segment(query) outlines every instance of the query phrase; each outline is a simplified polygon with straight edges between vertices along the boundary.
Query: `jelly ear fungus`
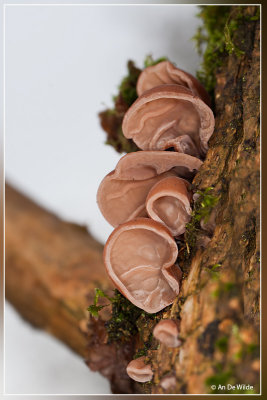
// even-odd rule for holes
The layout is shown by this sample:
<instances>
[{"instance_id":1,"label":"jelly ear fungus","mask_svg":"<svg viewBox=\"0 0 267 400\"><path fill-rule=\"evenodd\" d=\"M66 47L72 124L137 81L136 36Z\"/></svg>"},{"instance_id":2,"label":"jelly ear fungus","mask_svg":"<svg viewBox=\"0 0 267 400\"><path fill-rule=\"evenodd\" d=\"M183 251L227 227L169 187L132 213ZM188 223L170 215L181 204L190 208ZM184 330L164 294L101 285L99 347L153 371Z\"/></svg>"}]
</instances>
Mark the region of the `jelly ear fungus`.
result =
<instances>
[{"instance_id":1,"label":"jelly ear fungus","mask_svg":"<svg viewBox=\"0 0 267 400\"><path fill-rule=\"evenodd\" d=\"M125 114L122 125L123 134L127 139L133 139L137 146L143 150L165 150L173 147L176 151L189 154L196 157L204 158L208 148L208 141L214 130L214 116L212 111L209 106L189 89L181 85L167 84L152 88L144 92L132 105Z\"/></svg>"},{"instance_id":2,"label":"jelly ear fungus","mask_svg":"<svg viewBox=\"0 0 267 400\"><path fill-rule=\"evenodd\" d=\"M179 285L181 277L181 269L175 264L178 254L178 249L176 243L169 230L160 223L148 218L138 218L120 225L113 231L105 245L104 252L104 261L107 272L110 278L119 291L129 300L135 305L148 313L156 313L172 303L179 292Z\"/></svg>"}]
</instances>

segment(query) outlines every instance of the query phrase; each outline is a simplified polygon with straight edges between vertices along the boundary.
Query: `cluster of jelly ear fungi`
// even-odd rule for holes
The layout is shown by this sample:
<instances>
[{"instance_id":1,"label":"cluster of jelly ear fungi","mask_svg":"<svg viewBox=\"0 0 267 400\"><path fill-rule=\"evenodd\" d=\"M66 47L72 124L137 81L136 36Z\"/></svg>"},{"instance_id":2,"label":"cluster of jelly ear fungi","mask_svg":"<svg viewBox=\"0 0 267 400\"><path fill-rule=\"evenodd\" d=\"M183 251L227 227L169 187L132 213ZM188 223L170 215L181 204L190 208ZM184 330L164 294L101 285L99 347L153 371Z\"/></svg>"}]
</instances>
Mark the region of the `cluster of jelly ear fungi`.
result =
<instances>
[{"instance_id":1,"label":"cluster of jelly ear fungi","mask_svg":"<svg viewBox=\"0 0 267 400\"><path fill-rule=\"evenodd\" d=\"M202 85L193 76L178 68L168 61L164 61L156 65L144 69L138 78L137 87L138 97L125 114L122 125L123 134L127 138L131 138L141 150L122 157L114 170L103 179L98 190L97 199L100 210L108 222L115 228L106 243L104 250L104 262L108 274L117 289L136 306L149 313L156 313L172 303L178 294L181 277L181 270L177 264L178 248L175 240L185 232L185 228L191 217L191 200L190 183L201 166L208 148L208 141L214 130L214 118L208 94ZM178 327L174 321L162 319L153 332L155 338L168 347L177 347L180 343L178 336ZM150 366L146 365L144 356L130 362L127 368L128 375L136 381L145 382L152 379L153 374Z\"/></svg>"}]
</instances>

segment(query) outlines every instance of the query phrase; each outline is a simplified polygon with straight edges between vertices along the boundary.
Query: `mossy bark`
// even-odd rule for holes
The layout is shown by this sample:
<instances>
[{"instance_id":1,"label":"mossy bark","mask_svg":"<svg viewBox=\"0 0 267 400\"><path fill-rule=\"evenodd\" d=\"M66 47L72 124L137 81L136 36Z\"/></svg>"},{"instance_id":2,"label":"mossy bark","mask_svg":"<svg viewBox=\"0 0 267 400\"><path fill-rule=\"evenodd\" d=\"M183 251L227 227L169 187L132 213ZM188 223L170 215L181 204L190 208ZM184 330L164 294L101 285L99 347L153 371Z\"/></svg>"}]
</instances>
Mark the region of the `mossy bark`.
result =
<instances>
[{"instance_id":1,"label":"mossy bark","mask_svg":"<svg viewBox=\"0 0 267 400\"><path fill-rule=\"evenodd\" d=\"M143 385L143 391L153 393L223 393L217 385L246 383L253 386L254 393L259 393L259 325L260 321L259 300L260 270L259 239L260 223L260 205L259 201L260 181L260 33L259 19L254 18L257 12L257 7L242 7L242 17L232 39L242 53L237 55L233 52L226 56L222 66L216 74L215 103L216 124L215 131L209 143L209 149L205 162L192 183L198 191L213 187L213 195L219 198L211 217L215 222L212 226L212 232L201 229L196 231L195 255L184 261L184 269L187 275L183 281L180 295L164 317L180 320L182 347L170 350L161 346L148 352L147 362L151 363L154 373L153 381L149 386ZM167 390L162 389L161 382L165 375L175 377L176 384ZM141 325L140 330L145 333L147 328ZM203 235L207 235L207 241L203 240ZM211 390L213 384L218 388ZM225 393L232 393L226 388ZM246 393L246 388L239 391Z\"/></svg>"},{"instance_id":2,"label":"mossy bark","mask_svg":"<svg viewBox=\"0 0 267 400\"><path fill-rule=\"evenodd\" d=\"M154 340L151 333L158 319L158 315L154 320L143 314L136 322L139 332L131 342L116 341L113 345L115 354L119 354L125 346L132 349L116 366L125 365L132 356L147 354L146 361L151 364L154 374L153 379L150 383L128 385L126 392L161 394L168 393L204 394L209 393L259 393L259 325L260 321L259 300L260 271L259 244L260 216L259 201L260 179L260 34L258 7L234 7L230 10L225 37L224 53L220 52L220 58L215 75L216 86L214 93L216 124L214 133L209 143L209 150L203 166L193 181L194 191L201 193L202 204L195 202L195 217L185 235L185 242L177 243L180 248L179 263L183 271L183 280L180 294L172 306L164 310L160 318L171 318L179 321L182 344L178 349L168 349ZM242 388L236 389L227 388L227 384L234 385L243 383L251 385L253 389ZM210 212L209 221L200 221L197 217L204 211L205 217ZM88 364L92 365L90 358L94 352L92 345ZM114 391L120 391L119 378ZM219 384L226 386L225 390L218 388ZM124 383L126 378L123 371ZM201 209L205 203L205 210Z\"/></svg>"}]
</instances>

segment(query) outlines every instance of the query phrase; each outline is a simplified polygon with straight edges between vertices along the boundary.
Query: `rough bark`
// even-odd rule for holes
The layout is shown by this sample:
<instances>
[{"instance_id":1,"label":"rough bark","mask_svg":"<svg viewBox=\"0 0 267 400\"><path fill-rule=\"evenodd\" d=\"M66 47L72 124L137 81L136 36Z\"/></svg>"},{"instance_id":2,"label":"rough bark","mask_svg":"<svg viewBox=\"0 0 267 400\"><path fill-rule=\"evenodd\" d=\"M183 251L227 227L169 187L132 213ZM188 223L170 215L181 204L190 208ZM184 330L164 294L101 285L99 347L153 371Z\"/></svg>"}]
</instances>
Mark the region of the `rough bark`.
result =
<instances>
[{"instance_id":1,"label":"rough bark","mask_svg":"<svg viewBox=\"0 0 267 400\"><path fill-rule=\"evenodd\" d=\"M5 286L7 299L12 303L22 316L35 326L43 329L53 334L69 346L80 355L85 356L87 340L84 333L87 329L88 313L87 308L93 301L95 287L100 287L105 290L110 289L110 283L105 275L102 259L102 245L90 236L85 228L77 225L64 222L40 207L12 188L6 185L6 221L5 244L6 264L5 271L6 279Z\"/></svg>"},{"instance_id":2,"label":"rough bark","mask_svg":"<svg viewBox=\"0 0 267 400\"><path fill-rule=\"evenodd\" d=\"M212 230L203 242L204 230L199 230L196 235L197 251L193 258L183 264L185 276L180 296L165 316L180 320L181 336L183 343L181 347L170 352L163 346L148 352L147 361L153 364L154 376L151 387L143 387L144 391L155 393L224 393L219 389L212 390L210 385L247 383L253 386L255 393L259 393L259 326L260 320L259 301L260 269L259 246L260 216L259 201L260 179L260 109L259 105L260 95L260 41L259 21L252 20L256 12L256 7L246 7L243 11L247 22L239 27L234 36L235 44L244 52L242 56L231 53L217 75L217 83L215 91L216 115L216 125L214 134L209 143L210 148L203 166L195 178L193 183L199 191L213 186L213 195L219 197L219 201L213 210L211 219L215 220L215 224L210 224ZM161 385L163 379L166 374L175 377L175 384L166 391ZM141 330L147 331L144 325ZM226 389L225 393L232 393Z\"/></svg>"},{"instance_id":3,"label":"rough bark","mask_svg":"<svg viewBox=\"0 0 267 400\"><path fill-rule=\"evenodd\" d=\"M252 393L259 393L259 317L259 273L259 230L260 150L260 122L260 83L259 18L257 18L257 7L244 7L234 9L233 18L239 13L238 24L229 40L227 48L229 53L225 55L223 64L216 74L215 103L216 125L214 134L209 143L210 148L203 166L193 181L194 190L204 193L207 188L212 188L212 197L219 200L211 211L208 223L195 224L193 245L189 243L178 243L180 250L179 262L184 274L181 292L173 305L162 314L162 318L170 318L179 320L182 345L176 349L168 349L151 338L151 333L156 322L142 315L137 322L139 333L128 345L133 347L136 353L144 352L147 356L146 361L152 365L154 376L151 382L141 385L137 384L132 388L135 392L159 394L168 393L204 394L209 393L250 393L251 389L242 388L230 390L227 386L245 383L253 386ZM93 359L93 345L88 354L88 365ZM117 354L125 345L122 341L116 344ZM225 390L218 388L218 384L225 385ZM126 364L124 358L121 365L119 361L117 366ZM189 258L186 249L190 250ZM191 233L186 239L190 239Z\"/></svg>"}]
</instances>

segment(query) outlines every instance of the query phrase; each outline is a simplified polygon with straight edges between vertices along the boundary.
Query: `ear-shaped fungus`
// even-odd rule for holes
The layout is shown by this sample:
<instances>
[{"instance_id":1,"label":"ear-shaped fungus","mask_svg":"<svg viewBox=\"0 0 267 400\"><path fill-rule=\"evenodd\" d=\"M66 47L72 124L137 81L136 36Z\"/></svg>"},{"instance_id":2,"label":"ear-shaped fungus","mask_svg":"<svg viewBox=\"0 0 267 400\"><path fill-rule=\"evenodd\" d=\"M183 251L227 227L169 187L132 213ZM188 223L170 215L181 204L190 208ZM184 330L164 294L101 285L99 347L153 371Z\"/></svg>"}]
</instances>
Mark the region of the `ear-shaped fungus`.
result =
<instances>
[{"instance_id":1,"label":"ear-shaped fungus","mask_svg":"<svg viewBox=\"0 0 267 400\"><path fill-rule=\"evenodd\" d=\"M168 177L163 179L154 185L147 196L146 205L147 212L150 217L155 220L162 223L171 231L172 235L176 237L184 233L186 224L191 220L191 214L190 199L191 195L188 191L188 182L183 179L176 177Z\"/></svg>"},{"instance_id":2,"label":"ear-shaped fungus","mask_svg":"<svg viewBox=\"0 0 267 400\"><path fill-rule=\"evenodd\" d=\"M107 272L117 289L130 301L138 307L149 313L155 313L172 303L179 292L179 283L181 276L181 271L179 267L174 264L178 254L178 248L170 232L162 224L148 218L137 218L121 225L116 228L110 236L104 248L104 261Z\"/></svg>"},{"instance_id":3,"label":"ear-shaped fungus","mask_svg":"<svg viewBox=\"0 0 267 400\"><path fill-rule=\"evenodd\" d=\"M122 125L123 134L126 138L130 138L143 150L165 150L173 147L176 151L189 154L198 157L203 157L206 153L208 149L208 141L214 130L214 118L212 110L198 97L193 94L191 90L180 85L172 85L166 84L151 89L143 93L132 105L125 114Z\"/></svg>"},{"instance_id":4,"label":"ear-shaped fungus","mask_svg":"<svg viewBox=\"0 0 267 400\"><path fill-rule=\"evenodd\" d=\"M181 342L178 338L178 333L179 333L177 325L173 320L167 319L163 319L156 325L153 331L153 336L157 339L162 343L168 347L178 347L181 343Z\"/></svg>"},{"instance_id":5,"label":"ear-shaped fungus","mask_svg":"<svg viewBox=\"0 0 267 400\"><path fill-rule=\"evenodd\" d=\"M210 106L210 98L207 92L200 82L193 76L185 71L174 66L171 62L167 61L162 61L162 62L144 69L139 76L136 87L138 96L142 95L146 91L157 86L164 84L176 84L181 85L191 90L193 94L201 98L206 104Z\"/></svg>"},{"instance_id":6,"label":"ear-shaped fungus","mask_svg":"<svg viewBox=\"0 0 267 400\"><path fill-rule=\"evenodd\" d=\"M98 205L103 215L110 224L115 227L134 218L139 217L147 216L145 204L147 195L152 187L158 182L164 178L172 176L179 176L187 179L191 179L203 163L199 159L186 154L173 152L151 151L140 151L127 154L121 158L114 171L108 174L102 181L98 189L97 198Z\"/></svg>"},{"instance_id":7,"label":"ear-shaped fungus","mask_svg":"<svg viewBox=\"0 0 267 400\"><path fill-rule=\"evenodd\" d=\"M150 365L144 363L145 356L142 356L131 361L128 365L126 369L127 373L129 377L138 382L146 382L151 380L153 376L153 373Z\"/></svg>"}]
</instances>

